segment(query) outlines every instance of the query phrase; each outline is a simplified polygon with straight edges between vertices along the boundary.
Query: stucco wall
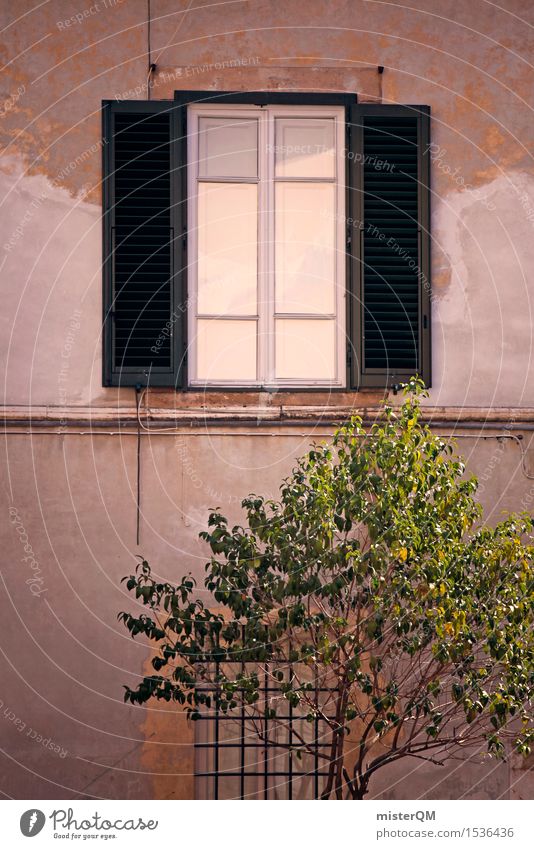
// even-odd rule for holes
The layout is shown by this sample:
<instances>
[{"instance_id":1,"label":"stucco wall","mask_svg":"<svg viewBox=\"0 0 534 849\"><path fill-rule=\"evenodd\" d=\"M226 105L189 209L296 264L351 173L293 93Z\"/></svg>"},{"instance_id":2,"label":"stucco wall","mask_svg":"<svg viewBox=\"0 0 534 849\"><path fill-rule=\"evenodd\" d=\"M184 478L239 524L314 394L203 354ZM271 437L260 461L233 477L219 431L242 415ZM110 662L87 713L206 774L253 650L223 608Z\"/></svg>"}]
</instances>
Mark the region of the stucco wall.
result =
<instances>
[{"instance_id":1,"label":"stucco wall","mask_svg":"<svg viewBox=\"0 0 534 849\"><path fill-rule=\"evenodd\" d=\"M136 434L82 433L72 429L60 435L44 432L7 435L7 469L3 467L2 578L2 704L0 708L1 790L17 798L68 798L79 794L105 797L174 798L191 794L192 734L181 715L155 704L146 711L122 703L122 684L133 684L146 666L147 653L141 642L131 640L116 620L117 611L135 608L119 579L131 572L136 552L144 553L162 579L174 580L191 570L201 590L207 551L198 538L210 507L219 506L230 519L240 519L239 499L252 490L275 496L280 480L313 438L328 437L325 428L220 428L207 433L184 430L178 433L143 437L141 452L141 545L136 547ZM510 782L509 768L491 763L486 767L452 764L452 773L416 761L404 765L402 775L411 774L408 783L397 770L377 780L372 792L400 798L418 797L428 791L434 797L456 796L459 786L466 797L520 796L533 791L524 770L518 770ZM528 505L534 501L534 465L526 453L527 480L516 441L480 440L475 434L459 441L471 469L481 477L481 496L489 518L497 519L502 509ZM43 748L29 729L60 746L67 754ZM18 726L8 713L13 711L25 727Z\"/></svg>"},{"instance_id":2,"label":"stucco wall","mask_svg":"<svg viewBox=\"0 0 534 849\"><path fill-rule=\"evenodd\" d=\"M144 401L162 415L190 415L194 424L177 432L141 437L141 546L135 544L136 434L119 434L118 418L131 419L135 394L101 386L101 194L100 101L111 98L146 98L148 32L145 0L31 3L22 0L1 10L3 72L0 96L1 185L0 226L2 392L10 417L3 464L2 603L1 790L14 797L175 797L191 795L191 731L157 705L146 712L122 704L121 683L132 683L146 665L146 649L129 639L116 622L116 613L129 603L118 583L140 550L170 579L190 568L201 579L205 554L197 538L209 507L218 505L235 515L240 498L251 490L274 494L282 476L313 437L328 432L320 421L283 428L261 424L279 404L289 404L289 414L315 417L320 404L375 405L380 393L347 394L337 401L313 394L286 396L152 393ZM534 504L534 468L529 438L534 395L531 300L534 265L534 167L529 147L532 124L532 3L507 0L498 7L482 2L378 2L298 0L211 3L152 0L151 57L157 64L152 97L172 97L175 88L341 90L356 91L360 99L432 106L433 386L429 403L442 419L469 405L470 427L481 427L489 409L498 421L484 434L494 437L514 422L525 455L516 440L479 439L477 430L460 429L460 447L483 482L482 496L490 516ZM402 798L425 793L490 797L534 795L525 769L464 766L449 777L429 766L414 765L408 783L392 775L374 791ZM216 408L230 425L201 424ZM237 413L258 423L231 428ZM39 570L22 559L29 543Z\"/></svg>"},{"instance_id":3,"label":"stucco wall","mask_svg":"<svg viewBox=\"0 0 534 849\"><path fill-rule=\"evenodd\" d=\"M499 8L481 2L421 2L413 4L325 0L262 1L191 4L152 0L151 58L158 63L152 93L155 98L172 97L175 88L276 88L356 91L361 100L381 99L386 103L431 104L434 166L432 170L434 402L439 404L532 405L533 389L530 286L534 262L534 178L529 133L532 123L532 5L528 2L506 2ZM101 388L101 346L100 103L103 98L146 98L148 32L145 0L105 0L87 5L55 0L37 8L25 1L17 4L18 16L6 6L1 13L6 67L3 74L1 140L5 147L1 170L3 200L1 214L4 296L2 345L9 366L3 393L10 404L54 404L57 399L57 377L70 311L80 309L81 321L71 359L71 403L113 403L115 390Z\"/></svg>"}]
</instances>

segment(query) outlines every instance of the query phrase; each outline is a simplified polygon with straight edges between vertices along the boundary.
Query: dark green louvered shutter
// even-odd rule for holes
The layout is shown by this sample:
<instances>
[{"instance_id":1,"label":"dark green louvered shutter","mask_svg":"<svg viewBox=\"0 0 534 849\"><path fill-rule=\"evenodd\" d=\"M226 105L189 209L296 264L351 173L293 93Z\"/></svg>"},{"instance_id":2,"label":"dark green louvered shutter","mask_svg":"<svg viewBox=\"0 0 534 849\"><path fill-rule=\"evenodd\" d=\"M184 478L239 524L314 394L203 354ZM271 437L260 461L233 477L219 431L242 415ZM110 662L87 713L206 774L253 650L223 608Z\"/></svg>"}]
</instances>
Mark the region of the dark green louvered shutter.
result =
<instances>
[{"instance_id":1,"label":"dark green louvered shutter","mask_svg":"<svg viewBox=\"0 0 534 849\"><path fill-rule=\"evenodd\" d=\"M349 358L352 386L373 387L390 386L417 373L430 385L430 273L429 250L429 108L424 106L354 105L351 110L349 172L349 208L353 237L350 241L350 347Z\"/></svg>"},{"instance_id":2,"label":"dark green louvered shutter","mask_svg":"<svg viewBox=\"0 0 534 849\"><path fill-rule=\"evenodd\" d=\"M108 385L132 386L136 385L175 386L181 383L185 310L183 297L185 268L185 211L183 142L181 130L181 111L172 102L134 102L104 103L104 352L104 382Z\"/></svg>"}]
</instances>

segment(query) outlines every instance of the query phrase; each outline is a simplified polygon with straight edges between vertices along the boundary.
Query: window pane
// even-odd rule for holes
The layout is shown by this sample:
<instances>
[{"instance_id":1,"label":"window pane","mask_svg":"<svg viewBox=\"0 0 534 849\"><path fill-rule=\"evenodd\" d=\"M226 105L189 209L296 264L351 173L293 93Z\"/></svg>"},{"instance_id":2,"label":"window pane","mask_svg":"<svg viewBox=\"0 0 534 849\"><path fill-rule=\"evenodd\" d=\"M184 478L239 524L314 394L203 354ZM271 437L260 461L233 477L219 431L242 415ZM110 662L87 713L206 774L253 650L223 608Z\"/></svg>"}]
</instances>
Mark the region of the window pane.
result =
<instances>
[{"instance_id":1,"label":"window pane","mask_svg":"<svg viewBox=\"0 0 534 849\"><path fill-rule=\"evenodd\" d=\"M257 184L198 183L198 313L211 315L228 314L239 315L256 314L257 306Z\"/></svg>"},{"instance_id":2,"label":"window pane","mask_svg":"<svg viewBox=\"0 0 534 849\"><path fill-rule=\"evenodd\" d=\"M256 321L237 320L213 320L198 320L197 325L197 375L200 380L256 380Z\"/></svg>"},{"instance_id":3,"label":"window pane","mask_svg":"<svg viewBox=\"0 0 534 849\"><path fill-rule=\"evenodd\" d=\"M333 119L303 119L285 118L275 120L275 173L277 177L298 177L335 178L335 149L334 134L335 124Z\"/></svg>"},{"instance_id":4,"label":"window pane","mask_svg":"<svg viewBox=\"0 0 534 849\"><path fill-rule=\"evenodd\" d=\"M255 119L223 118L199 118L199 177L257 177L257 128L258 124Z\"/></svg>"},{"instance_id":5,"label":"window pane","mask_svg":"<svg viewBox=\"0 0 534 849\"><path fill-rule=\"evenodd\" d=\"M334 380L336 376L335 357L335 320L311 320L277 319L276 324L276 377L280 379L301 379Z\"/></svg>"},{"instance_id":6,"label":"window pane","mask_svg":"<svg viewBox=\"0 0 534 849\"><path fill-rule=\"evenodd\" d=\"M290 313L335 313L335 188L333 184L301 183L277 183L275 189L275 264L276 286L276 311Z\"/></svg>"}]
</instances>

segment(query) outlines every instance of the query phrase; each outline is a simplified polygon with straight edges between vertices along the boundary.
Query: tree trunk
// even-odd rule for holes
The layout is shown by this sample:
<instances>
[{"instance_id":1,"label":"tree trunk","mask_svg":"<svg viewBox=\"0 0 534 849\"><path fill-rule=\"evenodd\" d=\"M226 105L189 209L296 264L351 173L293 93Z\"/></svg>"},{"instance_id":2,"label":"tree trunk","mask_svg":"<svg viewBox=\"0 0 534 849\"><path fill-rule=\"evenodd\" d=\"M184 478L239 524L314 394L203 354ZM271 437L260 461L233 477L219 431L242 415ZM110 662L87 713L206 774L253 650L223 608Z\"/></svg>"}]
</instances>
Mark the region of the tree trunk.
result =
<instances>
[{"instance_id":1,"label":"tree trunk","mask_svg":"<svg viewBox=\"0 0 534 849\"><path fill-rule=\"evenodd\" d=\"M342 735L337 731L333 731L327 782L324 790L321 795L321 799L325 800L329 799L333 789L335 789L337 798L340 798L337 795L339 782L338 775L338 766L340 763L342 768Z\"/></svg>"},{"instance_id":2,"label":"tree trunk","mask_svg":"<svg viewBox=\"0 0 534 849\"><path fill-rule=\"evenodd\" d=\"M347 785L352 799L357 800L363 800L366 795L367 795L368 791L369 778L355 775L353 779L347 778Z\"/></svg>"},{"instance_id":3,"label":"tree trunk","mask_svg":"<svg viewBox=\"0 0 534 849\"><path fill-rule=\"evenodd\" d=\"M344 718L348 695L346 689L342 689L339 693L337 701L336 712L336 720L337 728L333 729L332 736L332 744L331 748L327 783L325 789L321 795L322 800L329 799L332 791L334 788L337 799L342 799L343 783L343 759L344 737Z\"/></svg>"}]
</instances>

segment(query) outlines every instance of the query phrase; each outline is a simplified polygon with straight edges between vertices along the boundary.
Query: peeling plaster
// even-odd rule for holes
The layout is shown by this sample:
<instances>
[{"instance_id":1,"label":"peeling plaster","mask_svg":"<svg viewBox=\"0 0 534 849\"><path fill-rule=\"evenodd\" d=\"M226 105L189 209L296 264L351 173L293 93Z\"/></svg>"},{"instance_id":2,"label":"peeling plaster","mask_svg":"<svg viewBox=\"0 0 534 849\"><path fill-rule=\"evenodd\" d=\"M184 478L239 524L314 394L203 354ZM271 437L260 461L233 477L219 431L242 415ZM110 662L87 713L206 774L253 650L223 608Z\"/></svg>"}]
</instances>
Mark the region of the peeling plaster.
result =
<instances>
[{"instance_id":1,"label":"peeling plaster","mask_svg":"<svg viewBox=\"0 0 534 849\"><path fill-rule=\"evenodd\" d=\"M533 341L534 295L531 282L534 278L534 216L528 217L527 197L534 209L534 177L526 172L507 172L484 187L483 202L469 191L447 193L436 206L433 218L433 238L441 251L441 279L436 285L432 307L433 363L433 385L430 402L439 405L486 404L499 406L528 404L534 397ZM447 263L450 268L450 283L445 280Z\"/></svg>"}]
</instances>

